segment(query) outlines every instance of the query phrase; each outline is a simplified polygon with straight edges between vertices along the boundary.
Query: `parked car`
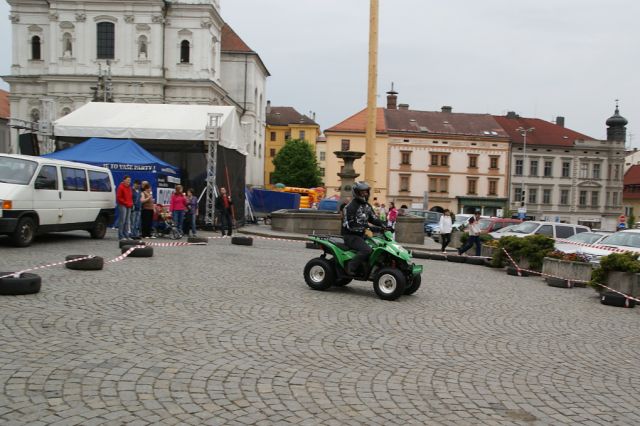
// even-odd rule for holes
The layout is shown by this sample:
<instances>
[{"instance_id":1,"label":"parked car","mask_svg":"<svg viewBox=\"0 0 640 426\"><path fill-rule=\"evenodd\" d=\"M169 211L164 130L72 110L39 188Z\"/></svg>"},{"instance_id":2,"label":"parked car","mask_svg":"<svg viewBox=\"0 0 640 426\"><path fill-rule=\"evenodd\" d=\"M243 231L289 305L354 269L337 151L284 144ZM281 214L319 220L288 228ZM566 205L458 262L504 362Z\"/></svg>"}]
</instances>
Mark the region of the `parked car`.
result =
<instances>
[{"instance_id":1,"label":"parked car","mask_svg":"<svg viewBox=\"0 0 640 426\"><path fill-rule=\"evenodd\" d=\"M88 230L92 238L104 238L108 224L112 222L115 214L115 188L110 170L106 168L79 163L22 155L0 154L0 234L8 234L15 245L23 247L31 244L36 234L58 231Z\"/></svg>"},{"instance_id":2,"label":"parked car","mask_svg":"<svg viewBox=\"0 0 640 426\"><path fill-rule=\"evenodd\" d=\"M417 216L424 218L424 232L430 237L433 233L435 228L437 228L441 217L443 213L432 211L428 211L416 209L406 209L405 214Z\"/></svg>"},{"instance_id":3,"label":"parked car","mask_svg":"<svg viewBox=\"0 0 640 426\"><path fill-rule=\"evenodd\" d=\"M589 259L591 263L599 264L601 258L612 253L613 252L605 248L609 248L633 252L636 253L640 253L640 229L630 229L628 230L618 231L602 239L598 244L598 248L594 247L579 247L576 252L584 255Z\"/></svg>"},{"instance_id":4,"label":"parked car","mask_svg":"<svg viewBox=\"0 0 640 426\"><path fill-rule=\"evenodd\" d=\"M595 232L585 232L576 234L567 238L566 237L566 242L555 242L555 250L560 251L567 253L575 253L581 248L580 244L599 244L601 240L613 234L612 233L603 231L599 231Z\"/></svg>"},{"instance_id":5,"label":"parked car","mask_svg":"<svg viewBox=\"0 0 640 426\"><path fill-rule=\"evenodd\" d=\"M503 218L492 217L488 218L481 218L479 222L480 229L482 233L489 233L497 231L505 227L512 225L518 224L522 222L522 220L510 218Z\"/></svg>"},{"instance_id":6,"label":"parked car","mask_svg":"<svg viewBox=\"0 0 640 426\"><path fill-rule=\"evenodd\" d=\"M456 214L452 226L452 232L456 232L465 229L468 225L469 219L475 215L472 214ZM438 243L440 242L440 233L438 228L437 232L433 232L432 237L433 240Z\"/></svg>"},{"instance_id":7,"label":"parked car","mask_svg":"<svg viewBox=\"0 0 640 426\"><path fill-rule=\"evenodd\" d=\"M547 236L551 238L567 238L578 233L589 232L589 228L583 225L579 225L556 222L532 221L527 221L513 227L507 232L491 232L489 235L496 239L506 236L526 237L526 236L539 234Z\"/></svg>"}]
</instances>

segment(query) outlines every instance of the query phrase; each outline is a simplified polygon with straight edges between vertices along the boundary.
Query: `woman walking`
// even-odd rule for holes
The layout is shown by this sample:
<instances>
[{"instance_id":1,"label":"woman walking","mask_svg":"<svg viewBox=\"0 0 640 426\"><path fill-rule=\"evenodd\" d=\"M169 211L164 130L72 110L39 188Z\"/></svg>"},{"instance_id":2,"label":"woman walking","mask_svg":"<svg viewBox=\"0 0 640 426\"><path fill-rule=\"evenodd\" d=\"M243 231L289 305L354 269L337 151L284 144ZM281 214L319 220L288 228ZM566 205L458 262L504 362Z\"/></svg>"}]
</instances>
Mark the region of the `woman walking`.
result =
<instances>
[{"instance_id":1,"label":"woman walking","mask_svg":"<svg viewBox=\"0 0 640 426\"><path fill-rule=\"evenodd\" d=\"M187 208L187 200L183 191L182 185L176 185L175 190L171 197L170 202L170 210L174 224L177 228L182 236L182 233L185 211Z\"/></svg>"},{"instance_id":2,"label":"woman walking","mask_svg":"<svg viewBox=\"0 0 640 426\"><path fill-rule=\"evenodd\" d=\"M448 209L445 210L439 221L440 235L441 241L442 253L446 253L446 246L450 243L451 239L452 226L454 219L452 212Z\"/></svg>"}]
</instances>

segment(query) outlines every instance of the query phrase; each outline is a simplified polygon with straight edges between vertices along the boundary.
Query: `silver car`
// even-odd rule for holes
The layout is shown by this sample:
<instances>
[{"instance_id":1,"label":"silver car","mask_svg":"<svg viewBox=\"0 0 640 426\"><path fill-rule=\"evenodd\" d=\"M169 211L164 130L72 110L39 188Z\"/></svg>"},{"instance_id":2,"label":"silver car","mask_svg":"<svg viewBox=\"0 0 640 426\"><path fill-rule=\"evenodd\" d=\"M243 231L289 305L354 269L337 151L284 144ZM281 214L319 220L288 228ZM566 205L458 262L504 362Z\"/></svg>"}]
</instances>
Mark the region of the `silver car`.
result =
<instances>
[{"instance_id":1,"label":"silver car","mask_svg":"<svg viewBox=\"0 0 640 426\"><path fill-rule=\"evenodd\" d=\"M610 232L598 231L596 232L585 232L573 235L565 239L560 242L556 241L554 249L566 253L575 253L582 248L581 244L598 244L601 240L613 234Z\"/></svg>"},{"instance_id":2,"label":"silver car","mask_svg":"<svg viewBox=\"0 0 640 426\"><path fill-rule=\"evenodd\" d=\"M640 229L630 229L617 232L610 235L601 240L598 244L598 246L603 248L589 247L580 247L576 252L584 255L589 259L591 263L599 264L601 258L615 252L627 251L629 252L640 253Z\"/></svg>"}]
</instances>

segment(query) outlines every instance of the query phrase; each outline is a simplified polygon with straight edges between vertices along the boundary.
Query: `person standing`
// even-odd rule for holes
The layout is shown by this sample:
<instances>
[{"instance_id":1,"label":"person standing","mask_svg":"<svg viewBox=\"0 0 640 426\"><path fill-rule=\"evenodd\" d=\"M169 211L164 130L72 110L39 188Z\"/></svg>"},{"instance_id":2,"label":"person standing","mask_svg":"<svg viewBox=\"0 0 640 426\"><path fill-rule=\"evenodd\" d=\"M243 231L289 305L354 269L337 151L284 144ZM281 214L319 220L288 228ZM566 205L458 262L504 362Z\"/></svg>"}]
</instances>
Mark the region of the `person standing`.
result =
<instances>
[{"instance_id":1,"label":"person standing","mask_svg":"<svg viewBox=\"0 0 640 426\"><path fill-rule=\"evenodd\" d=\"M183 191L182 185L176 185L175 190L171 197L170 202L170 210L174 224L177 228L182 235L182 233L185 211L187 207L187 200Z\"/></svg>"},{"instance_id":2,"label":"person standing","mask_svg":"<svg viewBox=\"0 0 640 426\"><path fill-rule=\"evenodd\" d=\"M148 182L144 181L142 184L141 203L141 233L143 238L148 238L152 237L151 233L153 216L154 208L154 201L151 190L151 186Z\"/></svg>"},{"instance_id":3,"label":"person standing","mask_svg":"<svg viewBox=\"0 0 640 426\"><path fill-rule=\"evenodd\" d=\"M480 232L481 232L479 224L480 216L480 212L476 211L473 217L469 219L469 236L467 241L463 246L458 249L459 256L469 250L474 244L476 248L476 256L480 256L481 254Z\"/></svg>"},{"instance_id":4,"label":"person standing","mask_svg":"<svg viewBox=\"0 0 640 426\"><path fill-rule=\"evenodd\" d=\"M395 225L397 220L398 212L398 211L395 206L395 202L390 202L389 210L387 218L388 220L388 226L389 226L395 229Z\"/></svg>"},{"instance_id":5,"label":"person standing","mask_svg":"<svg viewBox=\"0 0 640 426\"><path fill-rule=\"evenodd\" d=\"M140 238L141 234L141 228L140 230L141 222L141 184L140 180L134 180L132 193L133 205L131 215L131 238Z\"/></svg>"},{"instance_id":6,"label":"person standing","mask_svg":"<svg viewBox=\"0 0 640 426\"><path fill-rule=\"evenodd\" d=\"M184 229L184 233L188 235L191 233L191 236L196 237L196 221L198 213L198 200L194 193L193 187L187 190L187 210L185 224Z\"/></svg>"},{"instance_id":7,"label":"person standing","mask_svg":"<svg viewBox=\"0 0 640 426\"><path fill-rule=\"evenodd\" d=\"M130 239L130 230L131 210L133 205L133 201L130 176L125 175L117 190L116 196L118 211L118 239Z\"/></svg>"},{"instance_id":8,"label":"person standing","mask_svg":"<svg viewBox=\"0 0 640 426\"><path fill-rule=\"evenodd\" d=\"M439 225L441 242L442 253L446 253L446 248L451 240L452 226L454 219L453 215L449 209L445 209L445 210L439 221Z\"/></svg>"},{"instance_id":9,"label":"person standing","mask_svg":"<svg viewBox=\"0 0 640 426\"><path fill-rule=\"evenodd\" d=\"M220 216L222 237L226 236L225 235L225 229L227 229L227 235L230 236L232 235L232 207L233 203L231 199L231 196L227 194L226 188L222 187L220 189L220 195L216 198L215 207L219 212Z\"/></svg>"}]
</instances>

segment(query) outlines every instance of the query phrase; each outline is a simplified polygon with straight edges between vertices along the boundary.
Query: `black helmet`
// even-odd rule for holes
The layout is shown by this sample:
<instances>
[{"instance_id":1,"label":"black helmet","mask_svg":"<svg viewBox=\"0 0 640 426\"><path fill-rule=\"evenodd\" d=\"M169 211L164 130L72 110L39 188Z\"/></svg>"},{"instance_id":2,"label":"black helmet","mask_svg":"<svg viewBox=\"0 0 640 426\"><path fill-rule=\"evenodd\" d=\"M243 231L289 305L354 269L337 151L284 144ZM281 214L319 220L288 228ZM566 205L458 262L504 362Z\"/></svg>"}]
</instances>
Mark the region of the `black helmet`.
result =
<instances>
[{"instance_id":1,"label":"black helmet","mask_svg":"<svg viewBox=\"0 0 640 426\"><path fill-rule=\"evenodd\" d=\"M362 181L361 182L357 182L352 186L352 190L353 198L358 200L362 202L367 202L370 194L370 187L366 182Z\"/></svg>"}]
</instances>

